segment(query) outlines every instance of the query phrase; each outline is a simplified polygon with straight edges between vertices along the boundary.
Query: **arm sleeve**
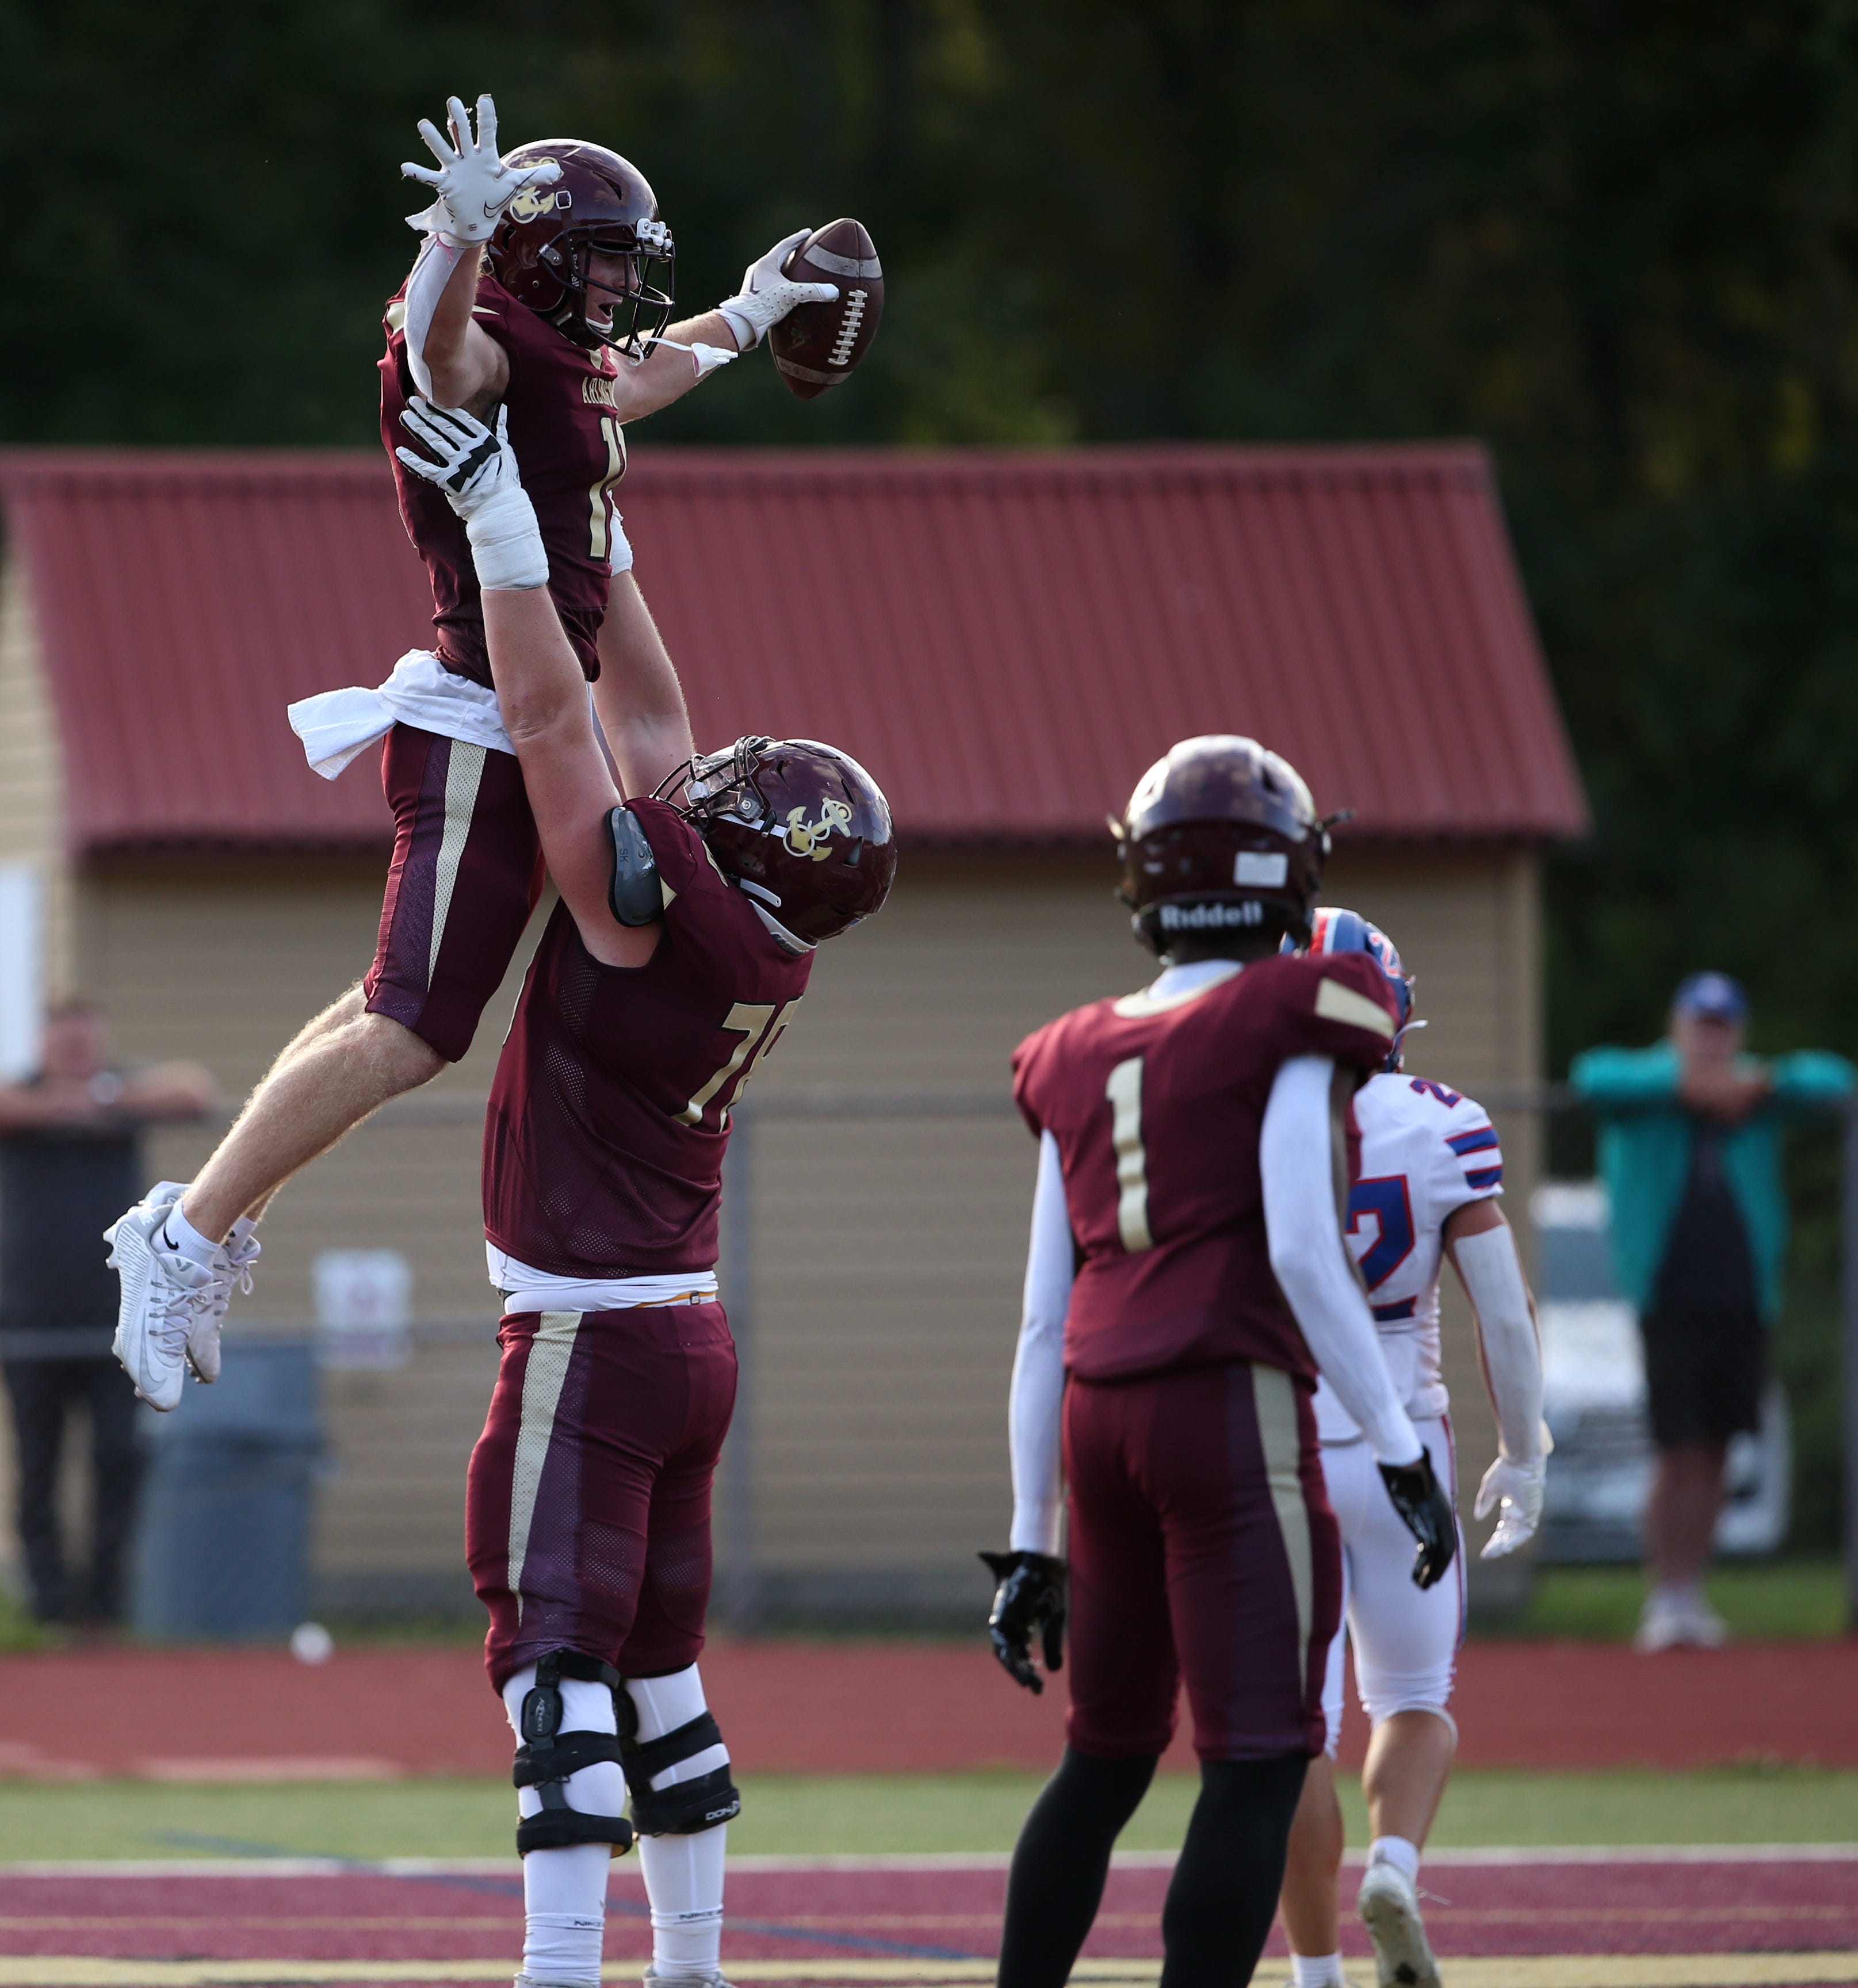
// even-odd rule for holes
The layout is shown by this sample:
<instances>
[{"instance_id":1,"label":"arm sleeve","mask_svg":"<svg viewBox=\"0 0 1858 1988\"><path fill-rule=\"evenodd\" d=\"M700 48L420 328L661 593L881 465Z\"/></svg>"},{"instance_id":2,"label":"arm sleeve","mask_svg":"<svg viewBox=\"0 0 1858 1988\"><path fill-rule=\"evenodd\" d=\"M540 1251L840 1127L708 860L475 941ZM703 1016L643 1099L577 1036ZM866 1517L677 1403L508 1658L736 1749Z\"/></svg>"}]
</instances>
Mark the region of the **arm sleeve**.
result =
<instances>
[{"instance_id":1,"label":"arm sleeve","mask_svg":"<svg viewBox=\"0 0 1858 1988\"><path fill-rule=\"evenodd\" d=\"M1260 1158L1271 1266L1323 1374L1382 1462L1397 1464L1416 1461L1422 1447L1394 1387L1366 1299L1347 1257L1336 1209L1329 1100L1333 1063L1329 1057L1304 1054L1285 1062L1274 1080L1263 1123Z\"/></svg>"},{"instance_id":2,"label":"arm sleeve","mask_svg":"<svg viewBox=\"0 0 1858 1988\"><path fill-rule=\"evenodd\" d=\"M1009 1550L1056 1554L1062 1510L1061 1418L1064 1384L1063 1331L1074 1270L1074 1249L1056 1140L1049 1131L1041 1135L1022 1315L1009 1397L1009 1432L1014 1503Z\"/></svg>"},{"instance_id":3,"label":"arm sleeve","mask_svg":"<svg viewBox=\"0 0 1858 1988\"><path fill-rule=\"evenodd\" d=\"M1506 1224L1461 1238L1452 1246L1455 1263L1475 1312L1504 1457L1512 1462L1532 1461L1541 1457L1543 1387L1539 1344L1512 1229Z\"/></svg>"},{"instance_id":4,"label":"arm sleeve","mask_svg":"<svg viewBox=\"0 0 1858 1988\"><path fill-rule=\"evenodd\" d=\"M423 349L441 295L464 248L444 243L437 235L425 238L406 286L404 330L406 350L410 370L421 394L430 397L433 388Z\"/></svg>"}]
</instances>

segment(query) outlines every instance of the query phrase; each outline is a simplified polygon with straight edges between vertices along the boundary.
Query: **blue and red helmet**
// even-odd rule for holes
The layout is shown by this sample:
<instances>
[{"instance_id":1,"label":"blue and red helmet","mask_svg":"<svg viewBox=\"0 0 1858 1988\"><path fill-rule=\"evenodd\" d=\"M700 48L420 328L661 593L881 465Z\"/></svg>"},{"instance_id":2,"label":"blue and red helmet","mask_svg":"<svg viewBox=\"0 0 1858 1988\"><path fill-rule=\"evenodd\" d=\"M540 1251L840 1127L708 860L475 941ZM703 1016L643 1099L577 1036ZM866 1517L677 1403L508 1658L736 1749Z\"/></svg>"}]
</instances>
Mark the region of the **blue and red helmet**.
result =
<instances>
[{"instance_id":1,"label":"blue and red helmet","mask_svg":"<svg viewBox=\"0 0 1858 1988\"><path fill-rule=\"evenodd\" d=\"M1295 949L1287 938L1283 951L1301 950L1310 955L1359 952L1367 954L1380 969L1394 1000L1397 1023L1397 1032L1384 1067L1390 1072L1400 1069L1403 1035L1412 1022L1414 977L1406 973L1396 947L1384 932L1353 910L1319 905L1311 915L1311 935L1306 946Z\"/></svg>"}]
</instances>

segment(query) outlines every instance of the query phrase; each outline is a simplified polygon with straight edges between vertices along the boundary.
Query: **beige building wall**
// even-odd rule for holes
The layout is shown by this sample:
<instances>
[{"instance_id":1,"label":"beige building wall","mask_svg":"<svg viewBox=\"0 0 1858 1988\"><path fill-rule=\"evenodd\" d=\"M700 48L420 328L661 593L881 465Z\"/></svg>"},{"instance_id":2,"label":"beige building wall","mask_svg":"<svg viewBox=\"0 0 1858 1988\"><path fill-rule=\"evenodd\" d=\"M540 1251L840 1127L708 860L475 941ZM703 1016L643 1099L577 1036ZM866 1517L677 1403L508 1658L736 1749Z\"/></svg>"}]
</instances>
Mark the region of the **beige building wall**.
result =
<instances>
[{"instance_id":1,"label":"beige building wall","mask_svg":"<svg viewBox=\"0 0 1858 1988\"><path fill-rule=\"evenodd\" d=\"M1022 1034L1064 1008L1137 986L1153 966L1130 941L1106 857L991 854L907 858L890 908L821 955L812 992L756 1087L768 1104L745 1142L754 1283L742 1315L751 1396L718 1520L725 1559L748 1549L775 1604L914 1608L984 1595L975 1549L1003 1543L1008 1510L1004 1418L1032 1183L1032 1144L1004 1100L1008 1054ZM268 1222L258 1290L235 1309L246 1330L296 1330L312 1316L311 1262L326 1246L395 1246L413 1259L421 1325L411 1364L396 1374L329 1377L332 1475L322 1496L317 1561L329 1601L351 1606L430 1608L468 1599L461 1562L463 1471L495 1372L494 1298L484 1280L477 1203L477 1114L515 989L514 979L491 1009L471 1057L395 1117L365 1128L285 1192ZM108 1003L128 1054L198 1057L239 1097L296 1026L357 977L370 955L379 900L379 859L90 865L76 895L75 952L80 982ZM1413 1040L1411 1067L1472 1090L1532 1080L1539 1067L1534 862L1526 854L1342 853L1327 893L1387 925L1420 979L1420 1008L1432 1026ZM983 1094L967 1115L790 1116L782 1104L818 1086L964 1087ZM1468 1336L1456 1320L1449 1354L1468 1471L1490 1449ZM150 1154L155 1175L185 1178L208 1143L195 1128L160 1134ZM1529 1165L1523 1128L1505 1122L1512 1183Z\"/></svg>"}]
</instances>

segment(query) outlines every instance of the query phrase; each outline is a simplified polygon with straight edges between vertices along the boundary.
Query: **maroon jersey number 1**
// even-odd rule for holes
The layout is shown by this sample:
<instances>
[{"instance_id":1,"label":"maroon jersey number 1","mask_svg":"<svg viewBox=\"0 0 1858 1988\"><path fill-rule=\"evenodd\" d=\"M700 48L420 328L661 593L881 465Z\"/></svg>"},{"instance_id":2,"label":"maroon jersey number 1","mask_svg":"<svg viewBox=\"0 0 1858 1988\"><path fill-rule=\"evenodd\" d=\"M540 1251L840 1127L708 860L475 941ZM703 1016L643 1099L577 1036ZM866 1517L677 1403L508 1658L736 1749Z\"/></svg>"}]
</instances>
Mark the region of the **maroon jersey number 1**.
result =
<instances>
[{"instance_id":1,"label":"maroon jersey number 1","mask_svg":"<svg viewBox=\"0 0 1858 1988\"><path fill-rule=\"evenodd\" d=\"M1142 1087L1144 1058L1137 1055L1116 1065L1110 1073L1105 1091L1113 1112L1112 1136L1116 1160L1119 1235L1125 1252L1133 1254L1154 1247L1149 1220L1146 1151L1142 1128Z\"/></svg>"},{"instance_id":2,"label":"maroon jersey number 1","mask_svg":"<svg viewBox=\"0 0 1858 1988\"><path fill-rule=\"evenodd\" d=\"M613 531L613 489L623 475L627 468L626 449L620 423L613 415L601 417L599 428L607 447L608 459L605 472L593 484L590 492L590 557L596 562L606 562L611 558Z\"/></svg>"}]
</instances>

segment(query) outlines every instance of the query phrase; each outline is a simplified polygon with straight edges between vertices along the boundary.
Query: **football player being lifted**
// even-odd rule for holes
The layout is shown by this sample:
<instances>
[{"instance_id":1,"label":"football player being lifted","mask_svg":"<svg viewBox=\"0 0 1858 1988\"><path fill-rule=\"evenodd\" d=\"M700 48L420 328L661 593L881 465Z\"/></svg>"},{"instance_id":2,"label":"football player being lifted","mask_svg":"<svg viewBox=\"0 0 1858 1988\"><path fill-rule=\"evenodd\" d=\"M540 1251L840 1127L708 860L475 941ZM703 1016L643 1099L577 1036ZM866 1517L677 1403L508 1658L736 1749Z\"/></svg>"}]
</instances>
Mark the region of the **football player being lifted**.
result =
<instances>
[{"instance_id":1,"label":"football player being lifted","mask_svg":"<svg viewBox=\"0 0 1858 1988\"><path fill-rule=\"evenodd\" d=\"M778 272L794 236L750 267L739 295L667 332L674 245L646 179L618 154L579 140L546 140L498 156L494 105L478 102L476 130L457 99L449 103L449 137L421 123L438 165L403 168L434 190L432 206L410 220L424 237L408 280L388 309L381 376L381 431L391 458L410 399L507 414L549 556L548 583L572 650L617 738L616 759L627 793L650 793L665 742L686 728L683 702L632 566L613 492L626 466L625 424L672 402L802 303L830 300L833 286L789 282ZM491 688L478 575L463 526L439 493L394 458L402 517L431 580L435 640L402 658L379 688L330 691L291 708L312 765L330 778L383 737L382 775L397 829L374 960L362 983L312 1019L285 1050L192 1184L164 1183L110 1232L123 1289L117 1350L143 1395L160 1409L175 1406L189 1365L204 1381L218 1374L218 1331L232 1290L258 1253L253 1223L279 1185L387 1100L427 1081L468 1050L483 1008L502 980L541 889L541 853L522 776ZM615 684L650 680L659 705L623 710Z\"/></svg>"},{"instance_id":2,"label":"football player being lifted","mask_svg":"<svg viewBox=\"0 0 1858 1988\"><path fill-rule=\"evenodd\" d=\"M1059 1988L1091 1927L1116 1836L1139 1804L1174 1729L1177 1689L1185 1683L1203 1783L1164 1909L1164 1988L1238 1988L1250 1980L1277 1905L1288 1838L1310 1760L1323 1753L1324 1665L1342 1614L1341 1547L1324 1489L1312 1398L1319 1368L1365 1435L1389 1517L1418 1542L1410 1578L1430 1587L1448 1571L1458 1543L1451 1509L1390 1375L1343 1236L1354 1090L1387 1057L1399 1025L1386 979L1365 955L1283 955L1282 939L1306 938L1329 838L1297 773L1249 739L1212 735L1181 742L1141 779L1119 829L1124 901L1164 971L1142 992L1073 1011L1036 1032L1015 1053L1015 1097L1039 1145L1025 1307L1010 1398L1014 1519L989 1625L997 1655L1022 1684L1039 1689L1032 1644L1059 1667L1068 1600L1059 1520L1067 1512L1071 1698L1065 1756L1020 1836L1009 1882L999 1980L1003 1988Z\"/></svg>"},{"instance_id":3,"label":"football player being lifted","mask_svg":"<svg viewBox=\"0 0 1858 1988\"><path fill-rule=\"evenodd\" d=\"M599 1980L608 1861L637 1835L654 1931L650 1982L718 1986L725 1824L738 1808L728 1758L697 1671L711 1578L710 1483L734 1404L736 1358L714 1277L721 1172L733 1104L800 1003L818 946L883 905L897 862L889 808L874 782L847 756L816 742L752 738L704 758L666 713L675 680L655 655L613 669L605 724L610 748L637 783L626 800L602 756L576 650L546 587L546 544L506 443L471 418L414 403L405 465L460 515L477 567L488 658L549 871L562 895L532 960L495 1073L485 1138L485 1217L492 1279L505 1295L499 1377L468 1472L465 1540L474 1583L491 1616L486 1666L515 1729L527 1927L521 1988L593 1988Z\"/></svg>"},{"instance_id":4,"label":"football player being lifted","mask_svg":"<svg viewBox=\"0 0 1858 1988\"><path fill-rule=\"evenodd\" d=\"M1355 1096L1361 1159L1349 1197L1349 1238L1395 1384L1439 1479L1456 1496L1456 1468L1441 1358L1439 1289L1442 1260L1449 1256L1473 1306L1501 1450L1481 1483L1476 1513L1499 1514L1483 1557L1510 1554L1532 1537L1540 1520L1546 1469L1541 1363L1533 1310L1509 1229L1498 1205L1504 1168L1498 1134L1482 1107L1445 1085L1404 1075L1397 1036L1382 1067ZM1449 1777L1457 1736L1448 1706L1464 1613L1462 1560L1451 1580L1422 1590L1407 1579L1410 1545L1387 1505L1362 1428L1326 1378L1315 1401L1325 1480L1341 1532L1346 1639L1353 1648L1358 1692L1373 1729L1363 1778L1373 1838L1357 1905L1374 1942L1380 1988L1437 1988L1439 1976L1424 1931L1417 1888L1420 1854ZM1336 1898L1344 1834L1333 1766L1343 1712L1343 1632L1329 1649L1323 1696L1327 1751L1313 1760L1293 1829L1282 1905L1299 1988L1342 1988ZM1382 972L1404 1034L1413 1011L1412 983L1386 935L1352 911L1323 907L1316 913L1307 952L1312 958L1365 957Z\"/></svg>"}]
</instances>

